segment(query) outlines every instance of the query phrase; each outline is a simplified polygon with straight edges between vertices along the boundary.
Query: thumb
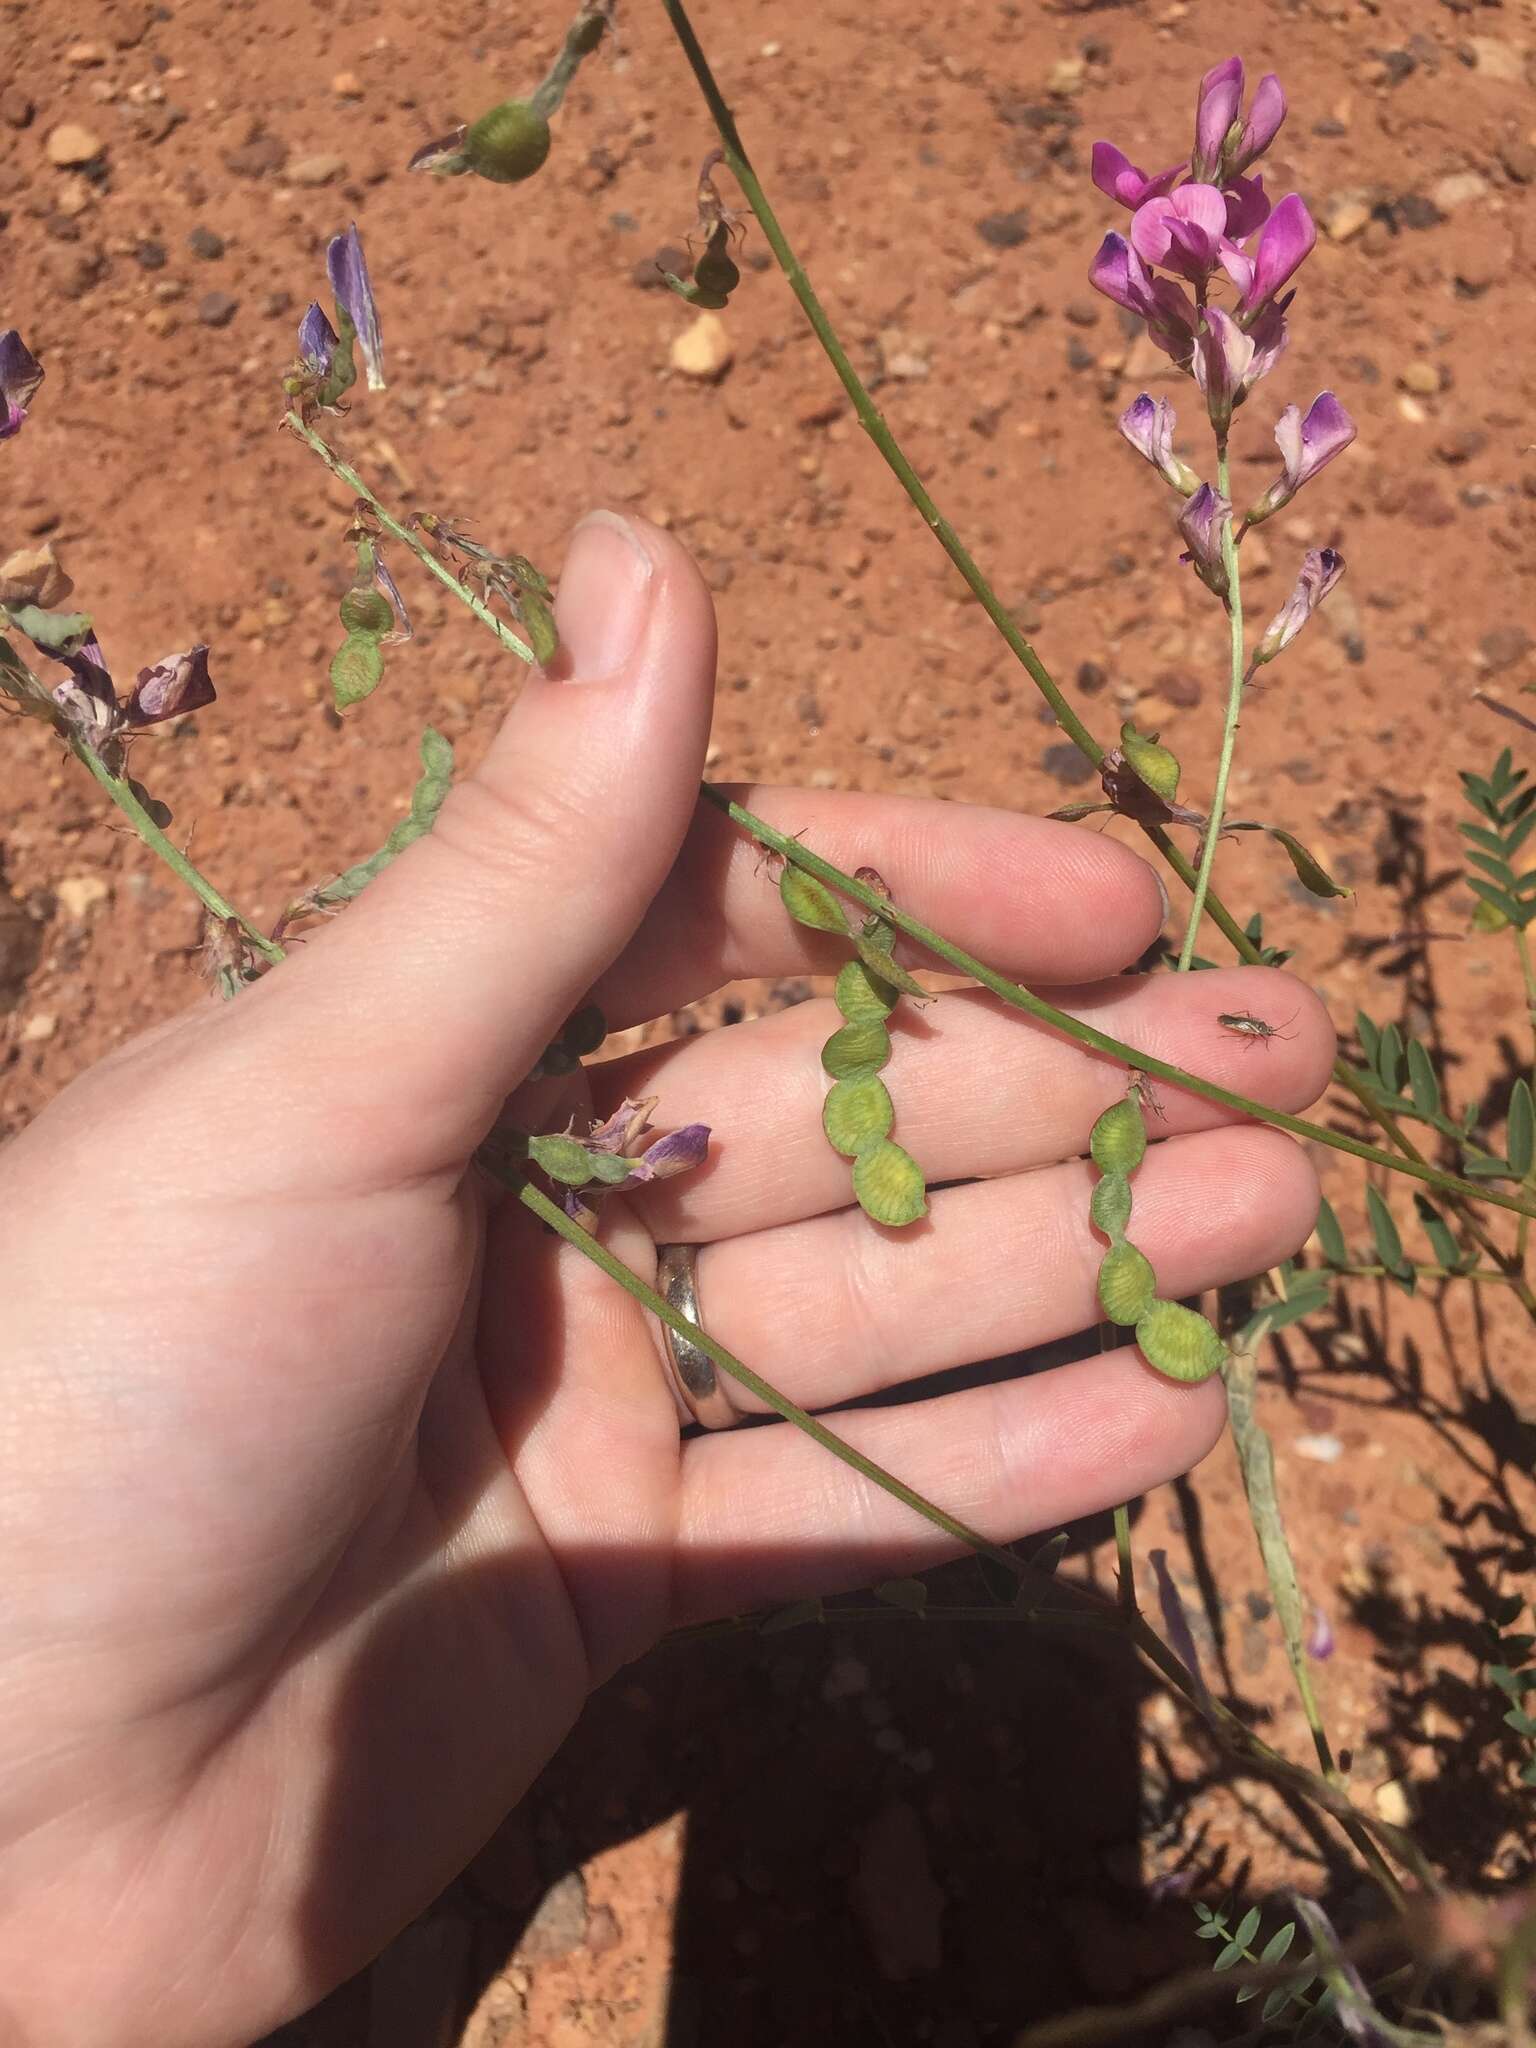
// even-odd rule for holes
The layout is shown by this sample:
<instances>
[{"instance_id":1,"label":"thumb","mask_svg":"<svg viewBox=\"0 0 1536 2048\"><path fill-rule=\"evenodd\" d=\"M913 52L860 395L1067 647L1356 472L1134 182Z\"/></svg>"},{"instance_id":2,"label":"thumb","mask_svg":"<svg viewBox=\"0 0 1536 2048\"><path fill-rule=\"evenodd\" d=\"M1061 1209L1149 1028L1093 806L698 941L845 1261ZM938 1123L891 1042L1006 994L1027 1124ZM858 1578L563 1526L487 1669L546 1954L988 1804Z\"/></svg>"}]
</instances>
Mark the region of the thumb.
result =
<instances>
[{"instance_id":1,"label":"thumb","mask_svg":"<svg viewBox=\"0 0 1536 2048\"><path fill-rule=\"evenodd\" d=\"M322 1098L370 1158L348 1157L348 1170L393 1176L460 1164L605 966L630 939L676 856L695 805L711 718L716 644L712 602L696 566L680 544L648 523L600 510L574 531L554 605L562 648L548 672L531 671L481 766L449 795L432 831L382 874L344 917L234 1007L270 998L272 1021L290 1042L283 1056L307 1066L327 1056Z\"/></svg>"}]
</instances>

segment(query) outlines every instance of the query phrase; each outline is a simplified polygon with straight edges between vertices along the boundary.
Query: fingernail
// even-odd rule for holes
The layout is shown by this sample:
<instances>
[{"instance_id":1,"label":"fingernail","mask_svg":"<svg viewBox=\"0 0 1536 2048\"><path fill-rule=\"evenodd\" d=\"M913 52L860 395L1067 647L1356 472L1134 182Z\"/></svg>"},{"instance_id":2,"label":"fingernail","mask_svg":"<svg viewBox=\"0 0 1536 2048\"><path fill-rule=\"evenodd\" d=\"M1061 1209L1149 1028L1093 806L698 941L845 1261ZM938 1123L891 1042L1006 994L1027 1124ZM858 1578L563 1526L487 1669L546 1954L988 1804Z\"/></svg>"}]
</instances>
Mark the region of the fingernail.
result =
<instances>
[{"instance_id":1,"label":"fingernail","mask_svg":"<svg viewBox=\"0 0 1536 2048\"><path fill-rule=\"evenodd\" d=\"M1153 873L1161 901L1162 909L1160 921L1160 927L1166 924L1171 915L1171 902L1168 890L1160 874L1154 868Z\"/></svg>"},{"instance_id":2,"label":"fingernail","mask_svg":"<svg viewBox=\"0 0 1536 2048\"><path fill-rule=\"evenodd\" d=\"M562 650L553 671L564 679L581 682L606 680L624 669L638 647L650 610L655 567L639 533L623 516L602 509L587 516L574 531L561 574L554 609Z\"/></svg>"}]
</instances>

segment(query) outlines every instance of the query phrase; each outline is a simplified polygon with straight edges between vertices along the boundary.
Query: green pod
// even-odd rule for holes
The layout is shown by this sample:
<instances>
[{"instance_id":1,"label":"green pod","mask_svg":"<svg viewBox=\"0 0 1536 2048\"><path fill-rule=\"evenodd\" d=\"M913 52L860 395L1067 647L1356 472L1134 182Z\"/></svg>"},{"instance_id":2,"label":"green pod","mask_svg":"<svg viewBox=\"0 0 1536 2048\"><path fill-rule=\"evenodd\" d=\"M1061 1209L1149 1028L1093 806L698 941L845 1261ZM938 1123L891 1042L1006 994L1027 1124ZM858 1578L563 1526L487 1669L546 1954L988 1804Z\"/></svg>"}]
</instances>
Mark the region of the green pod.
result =
<instances>
[{"instance_id":1,"label":"green pod","mask_svg":"<svg viewBox=\"0 0 1536 2048\"><path fill-rule=\"evenodd\" d=\"M1123 1236L1132 1212L1133 1197L1129 1180L1124 1173L1106 1173L1092 1190L1090 1213L1092 1225L1112 1241L1118 1242Z\"/></svg>"},{"instance_id":2,"label":"green pod","mask_svg":"<svg viewBox=\"0 0 1536 2048\"><path fill-rule=\"evenodd\" d=\"M528 1142L528 1155L551 1179L563 1185L574 1187L584 1186L595 1178L592 1155L573 1138L558 1134L532 1137Z\"/></svg>"},{"instance_id":3,"label":"green pod","mask_svg":"<svg viewBox=\"0 0 1536 2048\"><path fill-rule=\"evenodd\" d=\"M894 1119L893 1104L884 1083L874 1074L866 1073L837 1081L824 1100L822 1116L824 1131L833 1148L847 1157L854 1158L888 1135Z\"/></svg>"},{"instance_id":4,"label":"green pod","mask_svg":"<svg viewBox=\"0 0 1536 2048\"><path fill-rule=\"evenodd\" d=\"M371 587L349 589L341 600L339 608L340 621L348 633L376 637L390 630L394 623L393 610L383 593Z\"/></svg>"},{"instance_id":5,"label":"green pod","mask_svg":"<svg viewBox=\"0 0 1536 2048\"><path fill-rule=\"evenodd\" d=\"M790 863L786 863L780 877L780 894L784 907L797 922L808 927L847 936L849 932L848 922L835 897L821 882Z\"/></svg>"},{"instance_id":6,"label":"green pod","mask_svg":"<svg viewBox=\"0 0 1536 2048\"><path fill-rule=\"evenodd\" d=\"M1111 1248L1102 1262L1098 1277L1098 1294L1105 1312L1111 1321L1124 1326L1138 1325L1155 1302L1156 1277L1150 1261L1132 1244L1122 1241Z\"/></svg>"},{"instance_id":7,"label":"green pod","mask_svg":"<svg viewBox=\"0 0 1536 2048\"><path fill-rule=\"evenodd\" d=\"M825 1071L839 1081L864 1073L874 1074L888 1062L891 1052L890 1035L882 1021L874 1018L843 1026L829 1038L822 1050L821 1061Z\"/></svg>"},{"instance_id":8,"label":"green pod","mask_svg":"<svg viewBox=\"0 0 1536 2048\"><path fill-rule=\"evenodd\" d=\"M520 182L535 174L547 159L552 139L548 121L528 103L514 100L501 104L479 118L467 129L460 151L470 170L493 182L510 184Z\"/></svg>"},{"instance_id":9,"label":"green pod","mask_svg":"<svg viewBox=\"0 0 1536 2048\"><path fill-rule=\"evenodd\" d=\"M1172 802L1176 796L1181 772L1179 761L1170 749L1153 739L1138 733L1133 724L1126 722L1121 729L1121 749L1126 760L1143 782L1166 802Z\"/></svg>"},{"instance_id":10,"label":"green pod","mask_svg":"<svg viewBox=\"0 0 1536 2048\"><path fill-rule=\"evenodd\" d=\"M1090 1138L1090 1151L1093 1161L1104 1175L1131 1175L1140 1164L1145 1155L1147 1143L1145 1129L1140 1108L1132 1098L1126 1096L1106 1110L1094 1124Z\"/></svg>"},{"instance_id":11,"label":"green pod","mask_svg":"<svg viewBox=\"0 0 1536 2048\"><path fill-rule=\"evenodd\" d=\"M1221 1369L1228 1355L1219 1334L1205 1317L1175 1302L1154 1301L1135 1326L1136 1342L1150 1364L1166 1376L1189 1383L1202 1381Z\"/></svg>"},{"instance_id":12,"label":"green pod","mask_svg":"<svg viewBox=\"0 0 1536 2048\"><path fill-rule=\"evenodd\" d=\"M862 962L876 978L896 990L919 997L925 997L930 993L908 971L896 964L887 947L870 938L864 931L855 936L855 944Z\"/></svg>"},{"instance_id":13,"label":"green pod","mask_svg":"<svg viewBox=\"0 0 1536 2048\"><path fill-rule=\"evenodd\" d=\"M552 661L559 648L558 633L552 609L537 592L525 590L516 603L517 614L526 630L535 659L542 668Z\"/></svg>"},{"instance_id":14,"label":"green pod","mask_svg":"<svg viewBox=\"0 0 1536 2048\"><path fill-rule=\"evenodd\" d=\"M927 1212L926 1189L923 1175L915 1160L893 1141L885 1138L858 1155L854 1161L852 1175L854 1193L865 1213L878 1223L898 1228L918 1220Z\"/></svg>"},{"instance_id":15,"label":"green pod","mask_svg":"<svg viewBox=\"0 0 1536 2048\"><path fill-rule=\"evenodd\" d=\"M370 695L383 677L384 659L377 636L358 632L351 632L333 658L330 673L336 709L344 709Z\"/></svg>"},{"instance_id":16,"label":"green pod","mask_svg":"<svg viewBox=\"0 0 1536 2048\"><path fill-rule=\"evenodd\" d=\"M834 995L839 1012L851 1024L883 1021L896 1005L897 993L890 984L874 974L862 960L847 962L838 974Z\"/></svg>"}]
</instances>

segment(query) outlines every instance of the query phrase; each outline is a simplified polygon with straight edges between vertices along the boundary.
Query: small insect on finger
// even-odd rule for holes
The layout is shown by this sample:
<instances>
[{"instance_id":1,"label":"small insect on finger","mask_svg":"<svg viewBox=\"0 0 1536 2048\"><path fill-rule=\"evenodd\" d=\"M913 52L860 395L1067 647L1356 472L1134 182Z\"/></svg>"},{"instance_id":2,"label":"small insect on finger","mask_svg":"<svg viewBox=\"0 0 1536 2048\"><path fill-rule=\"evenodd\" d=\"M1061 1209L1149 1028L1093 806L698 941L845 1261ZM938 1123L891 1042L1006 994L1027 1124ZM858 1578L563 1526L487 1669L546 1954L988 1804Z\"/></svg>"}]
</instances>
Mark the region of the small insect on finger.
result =
<instances>
[{"instance_id":1,"label":"small insect on finger","mask_svg":"<svg viewBox=\"0 0 1536 2048\"><path fill-rule=\"evenodd\" d=\"M1266 1041L1275 1038L1291 1039L1296 1034L1285 1028L1277 1027L1260 1018L1255 1017L1248 1011L1233 1013L1220 1013L1216 1020L1220 1026L1251 1041L1256 1040ZM1292 1018L1286 1021L1287 1025L1294 1023L1295 1017L1294 1013Z\"/></svg>"}]
</instances>

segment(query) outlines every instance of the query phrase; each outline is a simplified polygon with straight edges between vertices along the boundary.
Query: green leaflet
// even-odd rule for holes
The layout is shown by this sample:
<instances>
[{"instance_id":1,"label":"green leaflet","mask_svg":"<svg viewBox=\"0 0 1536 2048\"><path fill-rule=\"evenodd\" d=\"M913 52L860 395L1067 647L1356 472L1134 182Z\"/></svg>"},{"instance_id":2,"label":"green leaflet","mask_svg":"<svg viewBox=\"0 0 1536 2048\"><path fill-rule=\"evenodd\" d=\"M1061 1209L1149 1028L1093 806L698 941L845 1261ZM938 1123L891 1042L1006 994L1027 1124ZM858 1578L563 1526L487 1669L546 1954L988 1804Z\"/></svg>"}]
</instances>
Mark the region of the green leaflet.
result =
<instances>
[{"instance_id":1,"label":"green leaflet","mask_svg":"<svg viewBox=\"0 0 1536 2048\"><path fill-rule=\"evenodd\" d=\"M823 1125L832 1148L852 1159L887 1136L894 1120L894 1110L888 1090L877 1075L867 1073L837 1081L823 1103Z\"/></svg>"},{"instance_id":2,"label":"green leaflet","mask_svg":"<svg viewBox=\"0 0 1536 2048\"><path fill-rule=\"evenodd\" d=\"M853 1165L853 1190L862 1208L875 1222L896 1228L919 1220L927 1211L926 1188L920 1167L901 1147L887 1138L881 1140L856 1158Z\"/></svg>"}]
</instances>

